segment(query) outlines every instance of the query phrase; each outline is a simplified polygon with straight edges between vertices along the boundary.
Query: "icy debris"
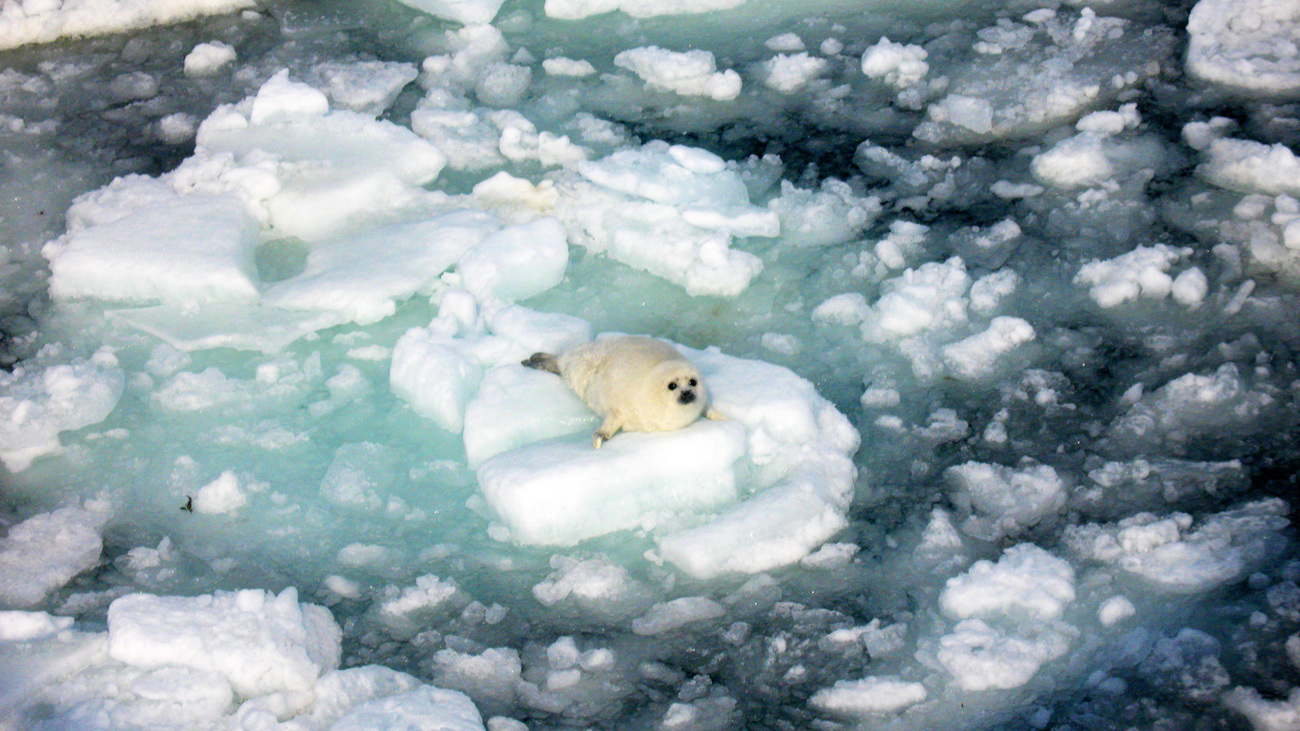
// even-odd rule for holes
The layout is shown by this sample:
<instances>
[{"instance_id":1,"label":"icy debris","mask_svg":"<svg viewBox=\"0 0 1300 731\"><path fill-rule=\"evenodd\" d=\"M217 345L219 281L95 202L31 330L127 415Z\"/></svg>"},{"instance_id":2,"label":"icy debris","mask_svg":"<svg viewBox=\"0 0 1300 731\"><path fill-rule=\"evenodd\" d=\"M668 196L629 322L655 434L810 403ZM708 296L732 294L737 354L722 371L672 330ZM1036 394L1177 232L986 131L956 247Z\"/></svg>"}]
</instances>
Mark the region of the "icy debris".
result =
<instances>
[{"instance_id":1,"label":"icy debris","mask_svg":"<svg viewBox=\"0 0 1300 731\"><path fill-rule=\"evenodd\" d=\"M1026 16L1025 23L1007 23L978 34L991 38L974 43L972 60L951 72L945 94L926 108L927 118L913 133L918 139L938 144L969 144L1030 135L1067 122L1100 105L1157 73L1171 46L1172 35L1159 29L1138 30L1130 21L1114 17L1101 17L1088 7L1076 15L1063 12Z\"/></svg>"},{"instance_id":2,"label":"icy debris","mask_svg":"<svg viewBox=\"0 0 1300 731\"><path fill-rule=\"evenodd\" d=\"M1266 392L1252 389L1243 377L1236 364L1229 363L1208 374L1190 373L1180 376L1147 394L1131 406L1124 415L1112 422L1107 438L1114 446L1140 453L1153 444L1179 444L1200 435L1211 434L1221 437L1240 431L1276 405L1276 400Z\"/></svg>"},{"instance_id":3,"label":"icy debris","mask_svg":"<svg viewBox=\"0 0 1300 731\"><path fill-rule=\"evenodd\" d=\"M258 241L257 225L240 199L229 195L172 195L164 201L149 201L116 220L72 231L45 246L43 252L51 265L50 294L56 299L92 298L142 303L161 301L172 304L223 302L250 302L258 296L253 251ZM118 180L122 186L130 185L130 180Z\"/></svg>"},{"instance_id":4,"label":"icy debris","mask_svg":"<svg viewBox=\"0 0 1300 731\"><path fill-rule=\"evenodd\" d=\"M764 43L765 47L772 51L791 53L804 51L806 47L804 42L797 33L789 32L768 38Z\"/></svg>"},{"instance_id":5,"label":"icy debris","mask_svg":"<svg viewBox=\"0 0 1300 731\"><path fill-rule=\"evenodd\" d=\"M1220 660L1221 643L1211 635L1193 628L1182 628L1173 637L1163 636L1157 639L1148 654L1138 666L1138 671L1150 682L1173 691L1193 702L1204 703L1218 700L1231 682L1231 678Z\"/></svg>"},{"instance_id":6,"label":"icy debris","mask_svg":"<svg viewBox=\"0 0 1300 731\"><path fill-rule=\"evenodd\" d=\"M825 178L817 190L798 188L788 181L781 180L781 194L769 201L768 208L776 212L780 218L781 241L798 246L829 246L849 241L873 222L882 210L880 199L874 196L857 196L847 183L834 178Z\"/></svg>"},{"instance_id":7,"label":"icy debris","mask_svg":"<svg viewBox=\"0 0 1300 731\"><path fill-rule=\"evenodd\" d=\"M1071 551L1080 557L1113 565L1142 578L1163 591L1184 594L1199 593L1239 580L1247 575L1285 543L1280 531L1289 525L1287 504L1279 499L1267 499L1248 503L1235 509L1209 515L1198 522L1184 512L1163 517L1150 513L1139 513L1112 525L1082 524L1067 527L1064 539Z\"/></svg>"},{"instance_id":8,"label":"icy debris","mask_svg":"<svg viewBox=\"0 0 1300 731\"><path fill-rule=\"evenodd\" d=\"M1077 630L1059 619L1075 597L1074 572L1070 564L1031 544L1020 544L1007 549L996 563L985 560L977 562L965 573L949 580L938 602L945 615L959 619L952 632L940 637L934 651L937 662L951 673L960 688L971 690L1016 688L1028 682L1043 664L1066 653Z\"/></svg>"},{"instance_id":9,"label":"icy debris","mask_svg":"<svg viewBox=\"0 0 1300 731\"><path fill-rule=\"evenodd\" d=\"M106 35L155 26L177 23L210 15L224 14L255 5L254 0L188 0L181 2L166 0L56 0L52 2L27 2L7 4L0 16L0 49L13 48L32 43L48 43L59 39Z\"/></svg>"},{"instance_id":10,"label":"icy debris","mask_svg":"<svg viewBox=\"0 0 1300 731\"><path fill-rule=\"evenodd\" d=\"M326 94L333 106L358 112L374 115L380 114L389 108L404 88L417 78L418 71L414 64L398 62L368 61L327 61L314 65L305 79Z\"/></svg>"},{"instance_id":11,"label":"icy debris","mask_svg":"<svg viewBox=\"0 0 1300 731\"><path fill-rule=\"evenodd\" d=\"M633 17L640 18L668 15L693 14L729 9L743 4L747 0L549 0L545 1L544 10L547 17L570 20L616 11L620 11Z\"/></svg>"},{"instance_id":12,"label":"icy debris","mask_svg":"<svg viewBox=\"0 0 1300 731\"><path fill-rule=\"evenodd\" d=\"M660 518L679 513L716 509L736 500L738 487L733 465L744 455L745 429L734 422L701 421L678 431L657 433L624 433L606 443L599 451L592 450L587 439L523 446L488 459L476 470L486 501L509 527L513 540L534 544L563 545L615 531L656 525Z\"/></svg>"},{"instance_id":13,"label":"icy debris","mask_svg":"<svg viewBox=\"0 0 1300 731\"><path fill-rule=\"evenodd\" d=\"M1001 316L992 319L988 329L942 347L941 356L948 373L958 380L969 381L988 380L1002 373L1000 366L1004 357L1012 353L1022 346L1035 340L1035 329L1026 321L1020 318Z\"/></svg>"},{"instance_id":14,"label":"icy debris","mask_svg":"<svg viewBox=\"0 0 1300 731\"><path fill-rule=\"evenodd\" d=\"M1300 33L1300 13L1294 0L1269 0L1265 2L1243 4L1227 0L1200 0L1192 9L1187 25L1189 44L1186 57L1186 67L1189 73L1205 82L1224 86L1237 91L1268 96L1291 95L1300 90L1300 59L1297 55L1295 40Z\"/></svg>"},{"instance_id":15,"label":"icy debris","mask_svg":"<svg viewBox=\"0 0 1300 731\"><path fill-rule=\"evenodd\" d=\"M968 691L1017 688L1028 683L1044 664L1068 652L1071 640L1076 633L1068 624L1030 621L1014 629L1001 629L978 619L965 619L956 624L952 632L941 637L936 655L939 662L951 673L959 687Z\"/></svg>"},{"instance_id":16,"label":"icy debris","mask_svg":"<svg viewBox=\"0 0 1300 731\"><path fill-rule=\"evenodd\" d=\"M1101 307L1110 308L1141 298L1159 300L1174 294L1179 304L1194 305L1199 304L1205 293L1204 275L1194 282L1196 275L1186 273L1199 270L1188 268L1176 279L1168 273L1174 265L1191 255L1192 249L1172 247L1164 244L1149 246L1138 246L1134 250L1107 260L1095 260L1082 266L1074 279L1074 283L1089 286L1089 296Z\"/></svg>"},{"instance_id":17,"label":"icy debris","mask_svg":"<svg viewBox=\"0 0 1300 731\"><path fill-rule=\"evenodd\" d=\"M100 423L114 410L125 388L125 379L116 359L107 348L88 359L74 358L69 362L59 362L57 349L49 348L8 371L0 371L0 459L8 470L18 472L25 470L35 458L59 450L59 434Z\"/></svg>"},{"instance_id":18,"label":"icy debris","mask_svg":"<svg viewBox=\"0 0 1300 731\"><path fill-rule=\"evenodd\" d=\"M1006 550L996 563L986 560L977 561L966 573L948 580L938 604L947 616L960 619L998 614L1047 620L1060 619L1065 607L1075 599L1074 572L1069 563L1048 553L1034 544L1017 544Z\"/></svg>"},{"instance_id":19,"label":"icy debris","mask_svg":"<svg viewBox=\"0 0 1300 731\"><path fill-rule=\"evenodd\" d=\"M1078 134L1061 141L1033 158L1030 170L1038 182L1050 187L1064 190L1115 185L1115 181L1137 174L1145 176L1164 167L1169 156L1162 141L1154 135L1121 135L1125 131L1137 127L1140 121L1133 104L1126 104L1117 111L1101 111L1088 114L1077 122Z\"/></svg>"},{"instance_id":20,"label":"icy debris","mask_svg":"<svg viewBox=\"0 0 1300 731\"><path fill-rule=\"evenodd\" d=\"M1046 465L1029 465L1014 467L976 462L969 462L947 468L943 475L956 491L954 499L957 504L967 506L975 512L962 525L966 533L987 540L995 540L1033 525L1064 508L1067 495L1066 484L1054 468Z\"/></svg>"},{"instance_id":21,"label":"icy debris","mask_svg":"<svg viewBox=\"0 0 1300 731\"><path fill-rule=\"evenodd\" d=\"M704 597L682 597L663 603L653 605L643 616L632 620L632 629L636 634L645 636L660 635L694 623L718 618L726 615L726 610L721 604Z\"/></svg>"},{"instance_id":22,"label":"icy debris","mask_svg":"<svg viewBox=\"0 0 1300 731\"><path fill-rule=\"evenodd\" d=\"M859 680L839 680L830 688L825 688L816 692L809 701L811 705L819 710L840 715L859 715L896 713L927 698L928 694L924 684L904 681L891 677L872 676Z\"/></svg>"},{"instance_id":23,"label":"icy debris","mask_svg":"<svg viewBox=\"0 0 1300 731\"><path fill-rule=\"evenodd\" d=\"M183 65L185 75L192 78L201 78L215 75L234 62L237 57L234 47L220 41L214 41L207 43L199 43L186 55Z\"/></svg>"},{"instance_id":24,"label":"icy debris","mask_svg":"<svg viewBox=\"0 0 1300 731\"><path fill-rule=\"evenodd\" d=\"M0 611L0 642L28 642L52 636L72 627L75 620L71 617L57 617L44 612L8 611Z\"/></svg>"},{"instance_id":25,"label":"icy debris","mask_svg":"<svg viewBox=\"0 0 1300 731\"><path fill-rule=\"evenodd\" d=\"M532 588L533 595L543 606L571 610L605 623L613 623L626 621L644 612L651 602L649 588L633 578L625 568L599 557L581 560L555 555L551 560L552 573Z\"/></svg>"},{"instance_id":26,"label":"icy debris","mask_svg":"<svg viewBox=\"0 0 1300 731\"><path fill-rule=\"evenodd\" d=\"M795 53L793 54L778 54L761 65L764 85L777 91L788 94L801 90L820 75L824 73L829 63L824 59L812 56L806 53Z\"/></svg>"},{"instance_id":27,"label":"icy debris","mask_svg":"<svg viewBox=\"0 0 1300 731\"><path fill-rule=\"evenodd\" d=\"M26 608L36 605L77 575L97 565L103 545L102 536L108 505L89 501L84 506L72 505L49 512L35 515L11 527L0 543L0 607Z\"/></svg>"},{"instance_id":28,"label":"icy debris","mask_svg":"<svg viewBox=\"0 0 1300 731\"><path fill-rule=\"evenodd\" d=\"M192 507L194 512L202 514L225 514L234 513L247 504L248 497L239 477L232 471L227 470L222 472L217 478L200 488L192 497Z\"/></svg>"},{"instance_id":29,"label":"icy debris","mask_svg":"<svg viewBox=\"0 0 1300 731\"><path fill-rule=\"evenodd\" d=\"M617 54L614 59L615 66L629 70L642 79L650 89L688 96L706 97L718 101L730 101L739 96L742 84L740 76L733 70L718 71L714 56L711 52L697 49L684 52L675 52L655 46L628 49Z\"/></svg>"},{"instance_id":30,"label":"icy debris","mask_svg":"<svg viewBox=\"0 0 1300 731\"><path fill-rule=\"evenodd\" d=\"M144 669L179 666L222 674L235 692L248 698L279 692L285 694L285 702L300 709L312 703L310 693L322 673L336 669L340 658L341 631L328 611L318 606L299 603L296 590L290 588L277 595L257 590L223 592L195 597L169 597L133 593L112 602L108 614L109 655L115 660Z\"/></svg>"},{"instance_id":31,"label":"icy debris","mask_svg":"<svg viewBox=\"0 0 1300 731\"><path fill-rule=\"evenodd\" d=\"M1109 598L1102 602L1098 609L1098 621L1104 626L1108 627L1136 614L1136 609L1130 600L1122 595Z\"/></svg>"},{"instance_id":32,"label":"icy debris","mask_svg":"<svg viewBox=\"0 0 1300 731\"><path fill-rule=\"evenodd\" d=\"M762 269L762 262L754 255L730 247L734 236L776 237L781 229L778 214L751 204L743 179L720 158L703 150L654 141L641 148L624 149L602 159L577 164L576 172L560 176L555 182L559 198L553 211L568 231L571 242L683 286L689 294L734 296L743 292Z\"/></svg>"},{"instance_id":33,"label":"icy debris","mask_svg":"<svg viewBox=\"0 0 1300 731\"><path fill-rule=\"evenodd\" d=\"M414 690L360 703L348 710L339 720L329 727L333 731L370 731L374 729L398 727L422 731L483 731L484 727L478 709L467 696L459 692L422 686Z\"/></svg>"},{"instance_id":34,"label":"icy debris","mask_svg":"<svg viewBox=\"0 0 1300 731\"><path fill-rule=\"evenodd\" d=\"M443 19L469 25L488 24L494 19L504 0L400 0L403 4Z\"/></svg>"},{"instance_id":35,"label":"icy debris","mask_svg":"<svg viewBox=\"0 0 1300 731\"><path fill-rule=\"evenodd\" d=\"M867 77L881 80L895 89L902 89L915 85L923 79L929 71L929 65L925 60L929 54L919 46L891 42L888 38L883 37L876 44L868 48L861 58L861 70Z\"/></svg>"},{"instance_id":36,"label":"icy debris","mask_svg":"<svg viewBox=\"0 0 1300 731\"><path fill-rule=\"evenodd\" d=\"M1300 688L1293 688L1286 699L1278 700L1266 700L1256 689L1247 687L1236 687L1222 695L1222 701L1228 707L1239 712L1246 717L1254 731L1291 731L1300 726Z\"/></svg>"},{"instance_id":37,"label":"icy debris","mask_svg":"<svg viewBox=\"0 0 1300 731\"><path fill-rule=\"evenodd\" d=\"M1210 183L1233 191L1300 197L1300 158L1288 147L1281 143L1270 145L1255 141L1232 138L1220 138L1210 142L1203 161L1196 169L1197 174Z\"/></svg>"},{"instance_id":38,"label":"icy debris","mask_svg":"<svg viewBox=\"0 0 1300 731\"><path fill-rule=\"evenodd\" d=\"M447 649L438 650L433 656L433 674L436 685L462 691L471 696L480 708L513 707L521 683L522 663L516 650L509 648L489 648L477 654Z\"/></svg>"}]
</instances>

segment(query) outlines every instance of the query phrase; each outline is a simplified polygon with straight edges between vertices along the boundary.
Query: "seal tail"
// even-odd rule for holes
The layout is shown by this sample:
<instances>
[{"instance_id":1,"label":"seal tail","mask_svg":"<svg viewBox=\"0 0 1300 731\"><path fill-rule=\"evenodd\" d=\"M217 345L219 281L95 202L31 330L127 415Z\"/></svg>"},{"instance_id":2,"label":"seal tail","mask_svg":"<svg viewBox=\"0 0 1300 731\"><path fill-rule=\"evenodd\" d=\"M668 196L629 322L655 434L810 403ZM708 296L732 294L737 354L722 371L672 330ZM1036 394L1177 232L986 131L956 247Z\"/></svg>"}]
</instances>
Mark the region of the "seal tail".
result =
<instances>
[{"instance_id":1,"label":"seal tail","mask_svg":"<svg viewBox=\"0 0 1300 731\"><path fill-rule=\"evenodd\" d=\"M553 354L541 352L536 352L527 359L521 362L522 365L533 369L546 371L558 375L560 374L557 357Z\"/></svg>"}]
</instances>

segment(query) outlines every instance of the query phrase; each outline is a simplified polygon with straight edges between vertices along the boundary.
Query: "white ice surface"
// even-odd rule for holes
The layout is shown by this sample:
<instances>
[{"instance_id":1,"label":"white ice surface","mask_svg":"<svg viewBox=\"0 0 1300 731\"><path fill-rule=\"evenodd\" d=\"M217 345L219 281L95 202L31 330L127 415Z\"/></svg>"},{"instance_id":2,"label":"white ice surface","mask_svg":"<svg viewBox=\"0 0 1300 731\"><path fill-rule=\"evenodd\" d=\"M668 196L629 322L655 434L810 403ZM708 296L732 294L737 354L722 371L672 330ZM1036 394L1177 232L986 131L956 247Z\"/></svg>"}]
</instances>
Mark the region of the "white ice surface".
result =
<instances>
[{"instance_id":1,"label":"white ice surface","mask_svg":"<svg viewBox=\"0 0 1300 731\"><path fill-rule=\"evenodd\" d=\"M105 504L90 503L85 506L73 505L35 515L11 527L0 543L0 605L11 607L28 607L36 605L75 576L98 565L103 544L102 531L108 516L104 514Z\"/></svg>"},{"instance_id":2,"label":"white ice surface","mask_svg":"<svg viewBox=\"0 0 1300 731\"><path fill-rule=\"evenodd\" d=\"M1275 0L1246 4L1223 0L1199 0L1193 8L1188 20L1189 45L1186 58L1186 68L1194 76L1206 82L1242 92L1265 95L1292 94L1300 89L1300 57L1297 57L1295 39L1300 31L1300 4L1293 0Z\"/></svg>"},{"instance_id":3,"label":"white ice surface","mask_svg":"<svg viewBox=\"0 0 1300 731\"><path fill-rule=\"evenodd\" d=\"M251 0L186 0L182 3L163 0L57 0L53 2L6 2L0 12L0 48L12 48L31 43L46 43L63 38L104 35L190 20L207 15L229 13L255 5Z\"/></svg>"}]
</instances>

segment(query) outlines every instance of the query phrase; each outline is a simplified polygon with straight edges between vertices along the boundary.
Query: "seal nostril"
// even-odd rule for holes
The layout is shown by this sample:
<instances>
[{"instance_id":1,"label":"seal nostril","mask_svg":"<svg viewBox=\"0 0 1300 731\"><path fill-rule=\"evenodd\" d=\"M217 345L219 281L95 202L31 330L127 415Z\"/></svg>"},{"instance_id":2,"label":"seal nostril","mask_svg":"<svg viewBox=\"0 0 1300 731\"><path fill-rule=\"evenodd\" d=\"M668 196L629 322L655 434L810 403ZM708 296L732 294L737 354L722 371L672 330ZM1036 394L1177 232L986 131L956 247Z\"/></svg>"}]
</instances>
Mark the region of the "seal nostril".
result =
<instances>
[{"instance_id":1,"label":"seal nostril","mask_svg":"<svg viewBox=\"0 0 1300 731\"><path fill-rule=\"evenodd\" d=\"M692 403L695 399L695 395L693 391L687 390L683 390L678 397L678 402L684 405Z\"/></svg>"}]
</instances>

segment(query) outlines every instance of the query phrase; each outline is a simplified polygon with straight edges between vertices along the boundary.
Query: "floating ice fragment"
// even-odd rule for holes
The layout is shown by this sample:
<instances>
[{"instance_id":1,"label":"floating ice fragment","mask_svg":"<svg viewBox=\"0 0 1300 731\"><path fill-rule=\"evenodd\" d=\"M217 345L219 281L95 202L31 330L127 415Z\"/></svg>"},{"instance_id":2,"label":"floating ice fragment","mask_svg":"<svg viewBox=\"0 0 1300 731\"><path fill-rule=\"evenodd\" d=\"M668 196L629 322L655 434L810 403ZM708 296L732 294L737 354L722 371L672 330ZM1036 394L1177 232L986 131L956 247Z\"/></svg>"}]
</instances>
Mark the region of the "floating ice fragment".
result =
<instances>
[{"instance_id":1,"label":"floating ice fragment","mask_svg":"<svg viewBox=\"0 0 1300 731\"><path fill-rule=\"evenodd\" d=\"M925 700L928 694L924 685L916 682L909 682L890 677L873 676L858 680L839 680L830 688L825 688L816 692L809 701L812 706L823 711L844 715L888 714L895 713Z\"/></svg>"},{"instance_id":2,"label":"floating ice fragment","mask_svg":"<svg viewBox=\"0 0 1300 731\"><path fill-rule=\"evenodd\" d=\"M35 515L11 527L0 543L0 607L27 607L36 605L75 576L98 564L103 542L101 537L106 517L99 503L88 503L85 507L74 505Z\"/></svg>"},{"instance_id":3,"label":"floating ice fragment","mask_svg":"<svg viewBox=\"0 0 1300 731\"><path fill-rule=\"evenodd\" d=\"M1300 87L1300 61L1295 40L1300 32L1300 16L1293 1L1287 0L1244 4L1226 0L1200 0L1192 9L1187 22L1189 41L1186 57L1186 68L1190 74L1204 81L1238 91L1267 96L1294 94Z\"/></svg>"},{"instance_id":4,"label":"floating ice fragment","mask_svg":"<svg viewBox=\"0 0 1300 731\"><path fill-rule=\"evenodd\" d=\"M113 601L108 612L109 654L118 661L144 669L177 666L221 673L240 696L253 697L285 691L288 704L310 704L310 693L321 673L336 669L340 655L341 630L323 607L299 603L296 590L290 588L277 595L254 590L189 597L131 594Z\"/></svg>"},{"instance_id":5,"label":"floating ice fragment","mask_svg":"<svg viewBox=\"0 0 1300 731\"><path fill-rule=\"evenodd\" d=\"M665 15L690 14L701 13L732 8L743 4L748 0L550 0L546 0L544 6L545 13L548 17L569 20L616 11L621 11L633 17L641 18Z\"/></svg>"},{"instance_id":6,"label":"floating ice fragment","mask_svg":"<svg viewBox=\"0 0 1300 731\"><path fill-rule=\"evenodd\" d=\"M400 0L403 4L438 17L467 25L486 24L494 20L504 0Z\"/></svg>"},{"instance_id":7,"label":"floating ice fragment","mask_svg":"<svg viewBox=\"0 0 1300 731\"><path fill-rule=\"evenodd\" d=\"M186 55L183 66L185 75L192 78L205 77L214 75L236 60L236 53L233 47L220 41L215 41L208 43L199 43Z\"/></svg>"},{"instance_id":8,"label":"floating ice fragment","mask_svg":"<svg viewBox=\"0 0 1300 731\"><path fill-rule=\"evenodd\" d=\"M720 604L705 597L681 597L670 601L652 606L646 614L632 621L632 629L636 634L649 636L663 634L693 623L719 618L726 614L725 608Z\"/></svg>"},{"instance_id":9,"label":"floating ice fragment","mask_svg":"<svg viewBox=\"0 0 1300 731\"><path fill-rule=\"evenodd\" d=\"M622 51L614 57L614 65L630 70L643 80L650 89L690 96L706 97L719 101L730 101L739 96L742 84L740 76L733 70L717 71L716 60L711 52L699 49L683 52L675 52L655 46L649 46Z\"/></svg>"},{"instance_id":10,"label":"floating ice fragment","mask_svg":"<svg viewBox=\"0 0 1300 731\"><path fill-rule=\"evenodd\" d=\"M1069 563L1032 544L1024 543L1008 548L996 563L985 560L976 562L966 573L948 580L938 602L944 613L953 618L987 617L996 614L1045 620L1058 620L1067 605L1075 599L1074 572Z\"/></svg>"}]
</instances>

